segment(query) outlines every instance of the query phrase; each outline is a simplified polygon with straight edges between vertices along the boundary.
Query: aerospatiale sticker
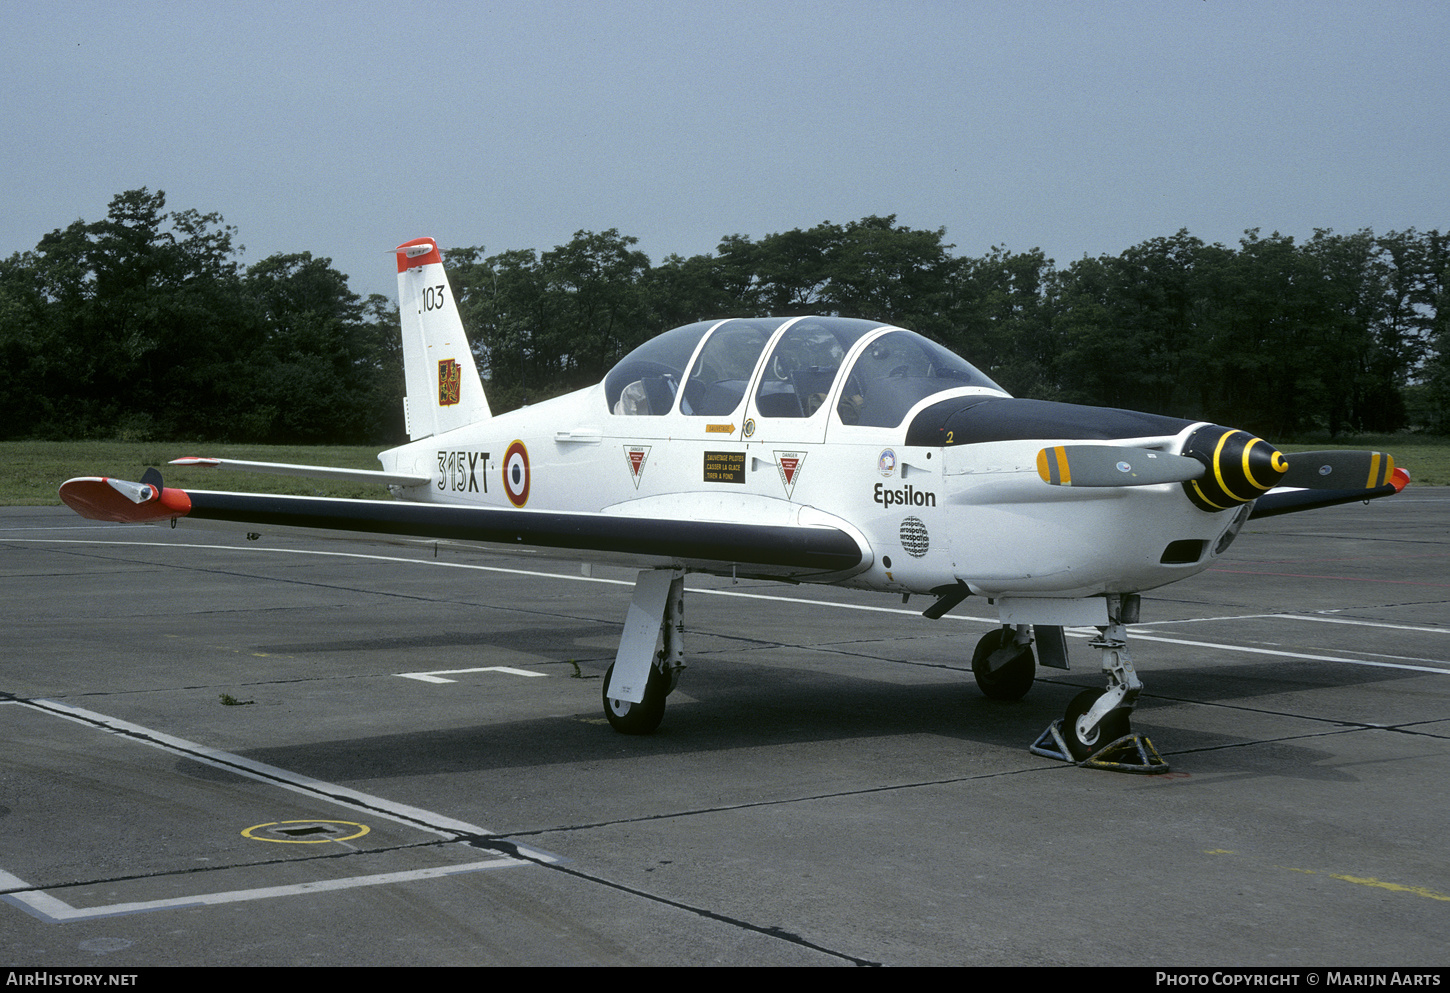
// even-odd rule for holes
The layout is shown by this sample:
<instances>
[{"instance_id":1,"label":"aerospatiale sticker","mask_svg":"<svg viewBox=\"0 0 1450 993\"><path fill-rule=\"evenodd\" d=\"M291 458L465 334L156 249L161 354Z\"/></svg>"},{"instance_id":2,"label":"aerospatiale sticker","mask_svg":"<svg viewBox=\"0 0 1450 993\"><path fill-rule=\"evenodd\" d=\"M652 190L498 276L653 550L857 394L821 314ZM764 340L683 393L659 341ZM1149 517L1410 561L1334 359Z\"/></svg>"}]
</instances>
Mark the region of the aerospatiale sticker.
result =
<instances>
[{"instance_id":1,"label":"aerospatiale sticker","mask_svg":"<svg viewBox=\"0 0 1450 993\"><path fill-rule=\"evenodd\" d=\"M800 476L804 460L806 456L806 452L774 451L777 466L788 500L791 496L795 485Z\"/></svg>"},{"instance_id":2,"label":"aerospatiale sticker","mask_svg":"<svg viewBox=\"0 0 1450 993\"><path fill-rule=\"evenodd\" d=\"M626 456L635 488L639 488L640 482L649 453L652 446L644 445L623 445L624 451Z\"/></svg>"}]
</instances>

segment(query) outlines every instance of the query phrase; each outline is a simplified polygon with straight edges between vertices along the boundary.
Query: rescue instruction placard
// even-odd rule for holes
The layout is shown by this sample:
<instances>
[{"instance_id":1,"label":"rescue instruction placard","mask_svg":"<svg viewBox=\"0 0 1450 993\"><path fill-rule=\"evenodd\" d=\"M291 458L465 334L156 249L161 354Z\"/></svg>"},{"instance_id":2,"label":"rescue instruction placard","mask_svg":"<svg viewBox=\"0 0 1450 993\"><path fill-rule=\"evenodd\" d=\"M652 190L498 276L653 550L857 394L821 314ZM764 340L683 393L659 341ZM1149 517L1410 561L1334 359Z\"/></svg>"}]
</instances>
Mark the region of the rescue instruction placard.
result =
<instances>
[{"instance_id":1,"label":"rescue instruction placard","mask_svg":"<svg viewBox=\"0 0 1450 993\"><path fill-rule=\"evenodd\" d=\"M744 452L714 452L706 451L704 455L703 470L703 481L708 482L745 483L745 465L746 457Z\"/></svg>"}]
</instances>

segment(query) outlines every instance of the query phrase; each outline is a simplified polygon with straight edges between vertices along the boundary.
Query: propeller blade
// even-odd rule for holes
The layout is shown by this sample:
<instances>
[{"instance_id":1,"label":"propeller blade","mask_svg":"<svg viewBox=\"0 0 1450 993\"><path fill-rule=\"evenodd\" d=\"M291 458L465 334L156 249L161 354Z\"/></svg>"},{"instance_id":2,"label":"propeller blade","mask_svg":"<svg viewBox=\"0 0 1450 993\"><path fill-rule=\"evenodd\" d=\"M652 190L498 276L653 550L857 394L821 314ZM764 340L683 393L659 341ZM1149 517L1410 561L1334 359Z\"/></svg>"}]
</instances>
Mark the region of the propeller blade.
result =
<instances>
[{"instance_id":1,"label":"propeller blade","mask_svg":"<svg viewBox=\"0 0 1450 993\"><path fill-rule=\"evenodd\" d=\"M1196 459L1146 449L1096 445L1066 445L1041 449L1037 456L1037 470L1042 479L1052 485L1094 487L1139 486L1188 481L1199 478L1207 471L1205 465Z\"/></svg>"},{"instance_id":2,"label":"propeller blade","mask_svg":"<svg viewBox=\"0 0 1450 993\"><path fill-rule=\"evenodd\" d=\"M1344 490L1373 489L1391 484L1395 471L1394 459L1386 453L1366 451L1339 450L1313 452L1285 453L1289 468L1278 485L1285 487L1326 490Z\"/></svg>"}]
</instances>

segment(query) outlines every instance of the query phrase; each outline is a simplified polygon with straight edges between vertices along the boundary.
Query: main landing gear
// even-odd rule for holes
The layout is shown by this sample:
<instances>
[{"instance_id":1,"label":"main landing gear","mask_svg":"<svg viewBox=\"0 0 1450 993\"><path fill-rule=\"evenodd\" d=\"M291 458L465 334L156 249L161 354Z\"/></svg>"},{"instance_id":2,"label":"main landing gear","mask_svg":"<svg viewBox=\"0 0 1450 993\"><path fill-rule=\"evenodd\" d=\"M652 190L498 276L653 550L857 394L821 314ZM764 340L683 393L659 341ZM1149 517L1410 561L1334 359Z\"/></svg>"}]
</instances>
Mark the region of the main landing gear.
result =
<instances>
[{"instance_id":1,"label":"main landing gear","mask_svg":"<svg viewBox=\"0 0 1450 993\"><path fill-rule=\"evenodd\" d=\"M632 735L649 734L657 729L663 718L666 696L675 689L683 667L683 572L647 570L639 574L615 662L607 670L602 689L603 710L609 723L618 732Z\"/></svg>"},{"instance_id":2,"label":"main landing gear","mask_svg":"<svg viewBox=\"0 0 1450 993\"><path fill-rule=\"evenodd\" d=\"M985 696L995 700L1014 701L1025 695L1032 686L1035 676L1035 659L1032 647L1032 636L1028 625L1006 626L988 633L979 641L973 654L972 671L979 688Z\"/></svg>"}]
</instances>

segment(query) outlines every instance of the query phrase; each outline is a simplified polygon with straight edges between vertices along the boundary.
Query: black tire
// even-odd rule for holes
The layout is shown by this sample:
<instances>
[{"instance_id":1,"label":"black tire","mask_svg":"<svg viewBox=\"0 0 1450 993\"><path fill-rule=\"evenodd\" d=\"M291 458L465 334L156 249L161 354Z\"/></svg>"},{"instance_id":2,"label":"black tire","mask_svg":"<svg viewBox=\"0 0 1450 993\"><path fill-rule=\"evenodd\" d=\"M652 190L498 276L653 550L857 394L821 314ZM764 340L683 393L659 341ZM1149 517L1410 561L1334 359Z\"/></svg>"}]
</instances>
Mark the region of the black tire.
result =
<instances>
[{"instance_id":1,"label":"black tire","mask_svg":"<svg viewBox=\"0 0 1450 993\"><path fill-rule=\"evenodd\" d=\"M612 662L606 673L601 693L604 712L611 726L620 734L641 735L654 732L662 722L670 680L656 667L651 668L642 703L633 703L610 698L607 693L614 666Z\"/></svg>"},{"instance_id":2,"label":"black tire","mask_svg":"<svg viewBox=\"0 0 1450 993\"><path fill-rule=\"evenodd\" d=\"M1089 758L1105 746L1130 733L1129 712L1123 709L1116 709L1108 712L1089 741L1080 737L1076 729L1078 719L1089 710L1106 691L1102 690L1085 690L1075 696L1067 706L1063 720L1062 733L1073 759L1080 762Z\"/></svg>"},{"instance_id":3,"label":"black tire","mask_svg":"<svg viewBox=\"0 0 1450 993\"><path fill-rule=\"evenodd\" d=\"M999 649L1011 647L1015 632L1010 628L1000 628L985 635L978 643L973 654L972 671L980 691L990 699L1012 701L1020 699L1030 690L1035 678L1035 657L1030 644L1021 646L1014 657L1004 665L993 671L988 668L990 656Z\"/></svg>"}]
</instances>

